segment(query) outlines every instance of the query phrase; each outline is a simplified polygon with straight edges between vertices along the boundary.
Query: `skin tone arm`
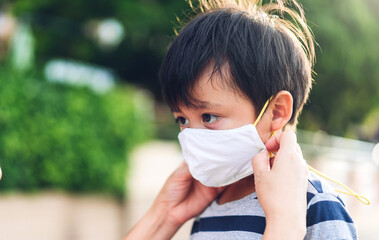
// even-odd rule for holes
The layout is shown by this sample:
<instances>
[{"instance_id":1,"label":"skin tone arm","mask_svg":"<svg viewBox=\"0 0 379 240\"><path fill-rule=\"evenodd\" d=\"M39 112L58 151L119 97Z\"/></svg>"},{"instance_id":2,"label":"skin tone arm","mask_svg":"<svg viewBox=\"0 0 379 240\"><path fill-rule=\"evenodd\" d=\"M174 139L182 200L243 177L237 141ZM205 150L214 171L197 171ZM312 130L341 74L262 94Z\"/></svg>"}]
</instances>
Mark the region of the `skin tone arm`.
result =
<instances>
[{"instance_id":1,"label":"skin tone arm","mask_svg":"<svg viewBox=\"0 0 379 240\"><path fill-rule=\"evenodd\" d=\"M305 235L306 197L306 184L307 169L304 161L294 133L290 131L278 134L267 142L266 146L269 151L277 151L275 162L270 170L270 165L268 152L264 152L257 155L252 162L254 170L255 185L258 197L266 216L267 223L263 238L267 240L282 239L284 235L288 239L303 239ZM187 164L183 162L168 179L156 199L152 206L144 216L132 229L125 237L124 240L138 239L154 239L159 240L170 239L185 222L201 213L221 192L223 188L212 188L204 186L191 177Z\"/></svg>"}]
</instances>

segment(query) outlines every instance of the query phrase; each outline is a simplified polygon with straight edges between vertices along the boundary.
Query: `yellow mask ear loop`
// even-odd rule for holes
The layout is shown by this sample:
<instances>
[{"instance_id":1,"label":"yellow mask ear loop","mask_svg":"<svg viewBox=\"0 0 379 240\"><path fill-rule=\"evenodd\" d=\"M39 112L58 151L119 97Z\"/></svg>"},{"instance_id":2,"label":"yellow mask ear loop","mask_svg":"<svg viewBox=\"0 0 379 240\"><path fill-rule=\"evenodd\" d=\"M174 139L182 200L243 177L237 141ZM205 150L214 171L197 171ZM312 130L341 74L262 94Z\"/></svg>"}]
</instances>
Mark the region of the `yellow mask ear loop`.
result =
<instances>
[{"instance_id":1,"label":"yellow mask ear loop","mask_svg":"<svg viewBox=\"0 0 379 240\"><path fill-rule=\"evenodd\" d=\"M276 156L271 152L269 152L270 158L272 158ZM270 138L275 135L276 131L273 131L270 137Z\"/></svg>"},{"instance_id":2,"label":"yellow mask ear loop","mask_svg":"<svg viewBox=\"0 0 379 240\"><path fill-rule=\"evenodd\" d=\"M253 125L256 126L262 117L265 111L273 97L272 95L266 102L263 107L260 113L255 121ZM273 158L275 155L271 152L269 152L270 156L270 158ZM277 132L275 131L271 134L270 138Z\"/></svg>"},{"instance_id":3,"label":"yellow mask ear loop","mask_svg":"<svg viewBox=\"0 0 379 240\"><path fill-rule=\"evenodd\" d=\"M339 185L348 191L346 191L338 189L333 189L337 192L349 195L356 197L359 201L366 205L370 205L371 204L370 200L366 197L362 195L355 192L344 184L324 174L307 164L308 169L313 172L322 177ZM275 157L275 155L273 153L269 152L271 158ZM271 135L274 135L275 131L274 133Z\"/></svg>"},{"instance_id":4,"label":"yellow mask ear loop","mask_svg":"<svg viewBox=\"0 0 379 240\"><path fill-rule=\"evenodd\" d=\"M364 196L355 192L351 189L342 183L320 172L312 167L308 165L308 169L313 172L320 176L337 184L341 186L348 191L344 191L339 189L335 189L335 191L345 194L349 195L354 196L361 202L364 204L369 205L371 204L369 200Z\"/></svg>"},{"instance_id":5,"label":"yellow mask ear loop","mask_svg":"<svg viewBox=\"0 0 379 240\"><path fill-rule=\"evenodd\" d=\"M272 100L273 96L269 98L264 105L260 113L255 121L253 125L256 126L262 117L270 101Z\"/></svg>"}]
</instances>

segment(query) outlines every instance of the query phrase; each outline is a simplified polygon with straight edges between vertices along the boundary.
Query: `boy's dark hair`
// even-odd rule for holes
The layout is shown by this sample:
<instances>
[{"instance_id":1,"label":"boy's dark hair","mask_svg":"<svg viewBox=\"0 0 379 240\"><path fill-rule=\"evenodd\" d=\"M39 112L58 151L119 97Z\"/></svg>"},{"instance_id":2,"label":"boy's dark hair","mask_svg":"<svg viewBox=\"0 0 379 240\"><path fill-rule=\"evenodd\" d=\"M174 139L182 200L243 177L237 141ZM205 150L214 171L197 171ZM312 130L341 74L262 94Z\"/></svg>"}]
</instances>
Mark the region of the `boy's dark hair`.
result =
<instances>
[{"instance_id":1,"label":"boy's dark hair","mask_svg":"<svg viewBox=\"0 0 379 240\"><path fill-rule=\"evenodd\" d=\"M219 73L229 87L246 96L255 106L256 114L260 111L267 100L282 90L288 90L293 95L293 114L289 122L296 125L297 117L307 99L312 81L312 67L314 56L313 37L307 26L301 7L294 1L290 3L298 12L285 7L283 2L262 5L261 1L235 0L228 1L222 0L200 0L200 8L202 12L185 26L171 44L162 64L159 75L161 83L163 95L172 111L179 111L178 106L193 108L198 107L199 103L192 95L193 86L206 68L213 67L213 73Z\"/></svg>"}]
</instances>

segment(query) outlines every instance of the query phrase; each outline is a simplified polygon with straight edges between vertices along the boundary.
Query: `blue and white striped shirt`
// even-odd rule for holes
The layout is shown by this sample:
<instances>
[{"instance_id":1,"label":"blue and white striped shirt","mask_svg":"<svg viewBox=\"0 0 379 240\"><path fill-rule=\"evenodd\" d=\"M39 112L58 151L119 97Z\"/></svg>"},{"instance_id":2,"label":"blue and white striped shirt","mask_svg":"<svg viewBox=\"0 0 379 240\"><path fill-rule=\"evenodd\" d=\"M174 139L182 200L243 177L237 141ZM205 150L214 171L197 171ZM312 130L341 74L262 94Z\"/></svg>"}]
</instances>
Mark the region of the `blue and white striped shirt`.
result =
<instances>
[{"instance_id":1,"label":"blue and white striped shirt","mask_svg":"<svg viewBox=\"0 0 379 240\"><path fill-rule=\"evenodd\" d=\"M266 225L264 212L257 199L256 193L253 193L241 199L220 205L215 201L202 213L196 219L193 226L190 239L195 240L220 240L224 239L243 240L247 239L251 240L262 239L263 233ZM343 202L330 185L320 179L311 172L309 176L307 194L307 217L306 221L307 227L306 240L317 239L326 239L330 240L337 239L357 239L356 227L348 213Z\"/></svg>"}]
</instances>

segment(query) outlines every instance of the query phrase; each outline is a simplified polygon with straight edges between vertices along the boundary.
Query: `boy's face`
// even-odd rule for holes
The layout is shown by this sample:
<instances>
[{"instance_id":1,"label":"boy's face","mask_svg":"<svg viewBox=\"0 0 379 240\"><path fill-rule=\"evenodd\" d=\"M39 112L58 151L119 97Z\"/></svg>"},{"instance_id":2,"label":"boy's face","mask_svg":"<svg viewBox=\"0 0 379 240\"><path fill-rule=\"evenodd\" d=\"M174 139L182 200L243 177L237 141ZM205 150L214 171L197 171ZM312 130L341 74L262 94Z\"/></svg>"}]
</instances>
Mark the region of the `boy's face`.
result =
<instances>
[{"instance_id":1,"label":"boy's face","mask_svg":"<svg viewBox=\"0 0 379 240\"><path fill-rule=\"evenodd\" d=\"M210 80L211 72L210 68L199 78L193 89L193 97L201 102L201 107L197 108L190 108L180 107L180 112L173 112L174 116L179 124L181 130L188 128L205 129L222 130L235 128L254 123L256 118L255 113L255 109L252 103L245 97L241 94L235 91L222 82L220 75L215 73ZM257 125L257 129L261 137L261 135L266 127L264 127L265 117L264 115ZM267 134L263 134L264 137Z\"/></svg>"}]
</instances>

